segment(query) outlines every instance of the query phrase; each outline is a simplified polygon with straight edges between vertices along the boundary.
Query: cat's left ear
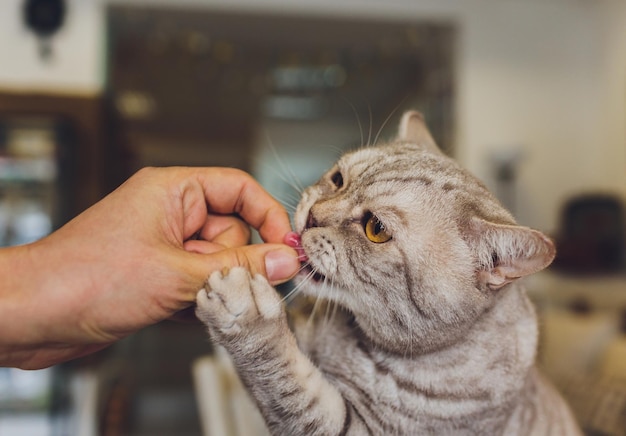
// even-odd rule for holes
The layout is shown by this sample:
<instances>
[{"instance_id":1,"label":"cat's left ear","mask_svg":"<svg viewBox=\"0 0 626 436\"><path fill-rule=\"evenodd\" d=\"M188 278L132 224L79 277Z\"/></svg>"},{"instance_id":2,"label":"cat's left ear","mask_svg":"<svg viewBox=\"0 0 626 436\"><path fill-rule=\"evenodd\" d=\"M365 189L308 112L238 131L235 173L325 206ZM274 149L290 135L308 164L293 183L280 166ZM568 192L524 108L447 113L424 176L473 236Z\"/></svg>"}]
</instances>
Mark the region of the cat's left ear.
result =
<instances>
[{"instance_id":1,"label":"cat's left ear","mask_svg":"<svg viewBox=\"0 0 626 436\"><path fill-rule=\"evenodd\" d=\"M547 267L554 259L556 252L553 242L541 232L523 226L496 224L475 217L470 224L470 236L478 256L479 265L478 278L480 284L492 290L497 290L517 279L537 272Z\"/></svg>"},{"instance_id":2,"label":"cat's left ear","mask_svg":"<svg viewBox=\"0 0 626 436\"><path fill-rule=\"evenodd\" d=\"M441 153L432 136L425 122L423 115L417 111L406 111L402 116L398 132L397 140L404 142L411 142L423 146L432 152Z\"/></svg>"}]
</instances>

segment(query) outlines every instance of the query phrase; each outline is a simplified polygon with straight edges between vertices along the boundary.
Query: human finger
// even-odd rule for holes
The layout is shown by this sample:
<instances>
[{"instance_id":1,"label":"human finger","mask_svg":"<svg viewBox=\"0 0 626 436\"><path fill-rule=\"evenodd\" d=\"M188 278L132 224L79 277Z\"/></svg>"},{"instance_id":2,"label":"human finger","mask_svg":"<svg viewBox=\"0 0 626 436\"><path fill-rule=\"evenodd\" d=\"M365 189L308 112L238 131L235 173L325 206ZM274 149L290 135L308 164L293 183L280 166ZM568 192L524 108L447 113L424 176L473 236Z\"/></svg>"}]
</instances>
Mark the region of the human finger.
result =
<instances>
[{"instance_id":1,"label":"human finger","mask_svg":"<svg viewBox=\"0 0 626 436\"><path fill-rule=\"evenodd\" d=\"M183 248L188 252L200 254L211 254L224 249L227 247L215 242L198 239L194 239L183 242Z\"/></svg>"},{"instance_id":2,"label":"human finger","mask_svg":"<svg viewBox=\"0 0 626 436\"><path fill-rule=\"evenodd\" d=\"M280 244L256 244L233 248L228 248L208 254L189 253L185 256L177 255L177 260L180 264L177 268L182 271L186 271L194 285L189 288L200 289L208 276L214 271L227 270L237 266L245 267L252 275L260 274L266 277L270 283L275 284L283 283L293 277L299 269L300 265L296 251L287 246Z\"/></svg>"},{"instance_id":3,"label":"human finger","mask_svg":"<svg viewBox=\"0 0 626 436\"><path fill-rule=\"evenodd\" d=\"M246 245L250 239L250 229L248 225L240 219L234 216L227 216L210 214L207 218L206 222L202 229L197 233L197 237L184 242L183 246L186 251L202 254L210 254L228 248L232 248Z\"/></svg>"},{"instance_id":4,"label":"human finger","mask_svg":"<svg viewBox=\"0 0 626 436\"><path fill-rule=\"evenodd\" d=\"M213 242L227 248L230 248L245 245L250 241L250 229L249 225L239 218L232 215L221 215L209 214L205 224L198 234L198 239Z\"/></svg>"},{"instance_id":5,"label":"human finger","mask_svg":"<svg viewBox=\"0 0 626 436\"><path fill-rule=\"evenodd\" d=\"M229 168L209 168L204 171L198 170L198 179L201 183L208 206L209 212L226 215L237 214L247 223L259 231L260 236L267 242L281 243L285 234L291 230L288 214L278 201L263 189L260 184L248 174L240 170Z\"/></svg>"}]
</instances>

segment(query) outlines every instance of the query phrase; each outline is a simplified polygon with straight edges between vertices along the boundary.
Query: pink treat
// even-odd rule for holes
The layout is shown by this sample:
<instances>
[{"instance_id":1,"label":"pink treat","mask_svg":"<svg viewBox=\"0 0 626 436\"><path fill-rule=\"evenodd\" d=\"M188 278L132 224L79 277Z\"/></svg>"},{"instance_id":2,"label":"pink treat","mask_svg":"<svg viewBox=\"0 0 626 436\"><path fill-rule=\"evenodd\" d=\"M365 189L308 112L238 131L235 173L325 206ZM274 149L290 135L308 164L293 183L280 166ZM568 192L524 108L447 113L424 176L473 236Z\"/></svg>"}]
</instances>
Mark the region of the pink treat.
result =
<instances>
[{"instance_id":1,"label":"pink treat","mask_svg":"<svg viewBox=\"0 0 626 436\"><path fill-rule=\"evenodd\" d=\"M284 243L289 246L295 249L298 254L298 258L301 262L305 262L309 259L304 250L301 243L301 238L299 234L295 232L290 232L285 235L284 239Z\"/></svg>"}]
</instances>

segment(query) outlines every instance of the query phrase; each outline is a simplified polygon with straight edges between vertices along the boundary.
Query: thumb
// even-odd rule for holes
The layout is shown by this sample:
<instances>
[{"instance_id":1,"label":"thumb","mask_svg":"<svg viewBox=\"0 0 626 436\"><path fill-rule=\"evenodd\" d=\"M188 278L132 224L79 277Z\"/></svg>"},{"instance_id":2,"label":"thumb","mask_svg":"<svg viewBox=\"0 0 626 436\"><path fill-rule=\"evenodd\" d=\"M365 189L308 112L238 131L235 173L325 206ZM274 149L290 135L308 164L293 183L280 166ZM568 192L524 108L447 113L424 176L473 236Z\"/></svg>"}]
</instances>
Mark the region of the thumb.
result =
<instances>
[{"instance_id":1,"label":"thumb","mask_svg":"<svg viewBox=\"0 0 626 436\"><path fill-rule=\"evenodd\" d=\"M284 244L257 244L233 248L229 248L209 254L195 255L194 270L204 281L212 272L240 266L247 268L252 275L259 274L264 276L274 285L286 282L298 272L300 265L296 251Z\"/></svg>"}]
</instances>

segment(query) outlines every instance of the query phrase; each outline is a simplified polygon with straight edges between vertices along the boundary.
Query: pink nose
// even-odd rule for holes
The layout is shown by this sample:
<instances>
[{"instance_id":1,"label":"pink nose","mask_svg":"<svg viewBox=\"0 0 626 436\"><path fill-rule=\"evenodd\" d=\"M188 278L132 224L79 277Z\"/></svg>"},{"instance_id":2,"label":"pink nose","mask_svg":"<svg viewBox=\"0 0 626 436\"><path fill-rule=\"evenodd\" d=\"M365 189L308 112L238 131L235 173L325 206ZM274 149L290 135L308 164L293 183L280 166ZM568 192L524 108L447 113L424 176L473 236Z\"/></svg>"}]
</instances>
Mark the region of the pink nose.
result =
<instances>
[{"instance_id":1,"label":"pink nose","mask_svg":"<svg viewBox=\"0 0 626 436\"><path fill-rule=\"evenodd\" d=\"M284 243L289 246L295 249L298 254L298 259L302 262L306 262L308 259L308 257L304 251L303 246L302 248L301 238L299 234L295 232L290 232L285 235L284 239Z\"/></svg>"}]
</instances>

